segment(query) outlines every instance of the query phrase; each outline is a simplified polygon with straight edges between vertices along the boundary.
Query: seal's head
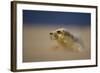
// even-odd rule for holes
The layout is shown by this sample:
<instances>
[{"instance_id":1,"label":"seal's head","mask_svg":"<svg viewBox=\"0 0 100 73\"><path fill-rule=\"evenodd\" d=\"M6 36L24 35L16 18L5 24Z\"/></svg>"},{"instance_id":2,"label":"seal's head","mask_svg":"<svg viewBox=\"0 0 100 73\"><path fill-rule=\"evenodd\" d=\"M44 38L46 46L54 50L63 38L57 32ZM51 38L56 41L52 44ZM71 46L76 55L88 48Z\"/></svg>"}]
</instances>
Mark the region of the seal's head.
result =
<instances>
[{"instance_id":1,"label":"seal's head","mask_svg":"<svg viewBox=\"0 0 100 73\"><path fill-rule=\"evenodd\" d=\"M55 40L59 39L63 39L64 37L68 37L73 38L73 37L67 30L63 28L60 28L54 31L50 32L50 35L51 39L55 39Z\"/></svg>"},{"instance_id":2,"label":"seal's head","mask_svg":"<svg viewBox=\"0 0 100 73\"><path fill-rule=\"evenodd\" d=\"M59 28L61 29L58 29L49 33L51 37L51 39L55 39L56 40L60 38L63 38L64 36L65 29L63 28Z\"/></svg>"}]
</instances>

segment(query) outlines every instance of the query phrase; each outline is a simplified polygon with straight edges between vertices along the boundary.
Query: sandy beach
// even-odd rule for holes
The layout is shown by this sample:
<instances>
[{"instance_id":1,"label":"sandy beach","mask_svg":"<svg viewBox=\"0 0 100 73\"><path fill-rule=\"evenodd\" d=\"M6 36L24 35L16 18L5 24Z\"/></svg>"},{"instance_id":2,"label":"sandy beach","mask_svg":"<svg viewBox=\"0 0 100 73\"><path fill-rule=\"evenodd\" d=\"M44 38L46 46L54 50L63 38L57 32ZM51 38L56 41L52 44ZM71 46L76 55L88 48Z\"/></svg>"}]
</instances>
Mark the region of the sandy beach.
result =
<instances>
[{"instance_id":1,"label":"sandy beach","mask_svg":"<svg viewBox=\"0 0 100 73\"><path fill-rule=\"evenodd\" d=\"M33 62L48 61L53 61L68 60L75 60L90 59L91 55L90 54L91 49L90 44L91 41L89 40L91 39L90 36L91 35L90 32L90 28L88 27L78 28L80 27L74 28L76 27L63 27L67 29L68 29L68 31L73 33L75 35L79 37L84 45L84 47L82 51L81 52L77 52L69 51L66 49L55 48L56 42L53 42L50 38L50 34L49 36L50 31L55 30L58 28L59 28L59 27L43 26L38 26L40 27L36 26L24 26L23 29L23 62Z\"/></svg>"}]
</instances>

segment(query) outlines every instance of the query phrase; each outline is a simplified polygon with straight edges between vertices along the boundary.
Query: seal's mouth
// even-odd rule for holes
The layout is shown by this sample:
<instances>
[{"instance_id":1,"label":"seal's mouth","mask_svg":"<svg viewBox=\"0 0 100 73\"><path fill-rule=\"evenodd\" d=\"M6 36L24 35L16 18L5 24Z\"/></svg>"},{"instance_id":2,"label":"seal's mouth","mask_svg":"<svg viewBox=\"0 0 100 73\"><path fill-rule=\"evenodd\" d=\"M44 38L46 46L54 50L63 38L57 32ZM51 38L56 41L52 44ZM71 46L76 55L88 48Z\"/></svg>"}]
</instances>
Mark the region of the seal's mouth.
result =
<instances>
[{"instance_id":1,"label":"seal's mouth","mask_svg":"<svg viewBox=\"0 0 100 73\"><path fill-rule=\"evenodd\" d=\"M55 38L54 33L50 32L49 35L50 33L50 38L51 40L55 40Z\"/></svg>"},{"instance_id":2,"label":"seal's mouth","mask_svg":"<svg viewBox=\"0 0 100 73\"><path fill-rule=\"evenodd\" d=\"M53 32L49 33L50 35L50 39L53 40L57 40L58 38L62 36L61 33L62 32L51 33Z\"/></svg>"}]
</instances>

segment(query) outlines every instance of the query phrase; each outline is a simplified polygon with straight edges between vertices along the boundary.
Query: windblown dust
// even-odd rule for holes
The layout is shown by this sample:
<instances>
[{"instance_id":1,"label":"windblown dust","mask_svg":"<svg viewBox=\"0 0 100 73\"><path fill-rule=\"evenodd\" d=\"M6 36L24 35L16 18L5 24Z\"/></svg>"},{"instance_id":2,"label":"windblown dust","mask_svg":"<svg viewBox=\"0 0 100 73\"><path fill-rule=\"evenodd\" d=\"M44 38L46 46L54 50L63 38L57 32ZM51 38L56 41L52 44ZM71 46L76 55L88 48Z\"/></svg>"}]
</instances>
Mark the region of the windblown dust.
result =
<instances>
[{"instance_id":1,"label":"windblown dust","mask_svg":"<svg viewBox=\"0 0 100 73\"><path fill-rule=\"evenodd\" d=\"M68 28L70 27L63 27L67 29L74 34L78 35L82 42L83 42L84 46L84 47L81 52L76 52L67 50L67 47L66 49L60 48L59 49L59 45L56 44L56 41L52 41L50 38L50 34L49 36L50 31L55 30L59 27L52 27L54 26L50 27L49 26L47 27L43 26L39 27L24 26L23 29L23 62L32 62L47 61L54 61L69 60L77 60L86 59L90 59L91 55L90 54L91 49L89 48L91 48L90 45L91 41L89 40L91 39L90 36L91 36L90 32L90 28L88 27L79 28L79 27L76 28L72 27Z\"/></svg>"}]
</instances>

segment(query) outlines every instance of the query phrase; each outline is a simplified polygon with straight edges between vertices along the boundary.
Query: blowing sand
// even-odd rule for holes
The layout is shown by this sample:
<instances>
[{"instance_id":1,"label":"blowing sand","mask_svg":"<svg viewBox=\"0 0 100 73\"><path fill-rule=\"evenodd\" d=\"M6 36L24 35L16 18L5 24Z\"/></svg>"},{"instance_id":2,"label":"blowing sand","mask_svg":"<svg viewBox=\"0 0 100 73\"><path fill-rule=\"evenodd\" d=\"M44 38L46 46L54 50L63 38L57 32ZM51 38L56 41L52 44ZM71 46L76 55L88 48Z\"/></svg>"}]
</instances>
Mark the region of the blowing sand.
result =
<instances>
[{"instance_id":1,"label":"blowing sand","mask_svg":"<svg viewBox=\"0 0 100 73\"><path fill-rule=\"evenodd\" d=\"M51 40L50 41L49 33L50 31L55 30L59 27L49 27L51 26L46 27L40 26L42 27L34 26L36 27L32 26L24 26L23 31L23 62L32 62L47 61L53 61L68 60L77 60L86 59L90 59L91 55L90 54L91 49L90 44L91 41L89 40L91 39L90 36L91 35L90 32L90 28L88 27L79 28L79 27L76 28L72 27L74 28L64 27L65 28L69 30L69 31L76 35L78 35L84 45L84 47L81 52L78 52L70 51L66 49L59 48L59 44L57 47L56 43L57 42L55 42Z\"/></svg>"}]
</instances>

